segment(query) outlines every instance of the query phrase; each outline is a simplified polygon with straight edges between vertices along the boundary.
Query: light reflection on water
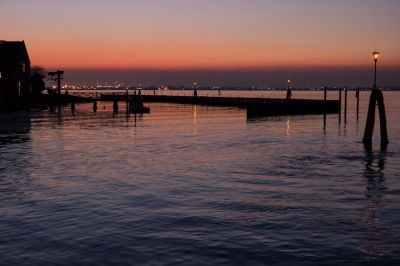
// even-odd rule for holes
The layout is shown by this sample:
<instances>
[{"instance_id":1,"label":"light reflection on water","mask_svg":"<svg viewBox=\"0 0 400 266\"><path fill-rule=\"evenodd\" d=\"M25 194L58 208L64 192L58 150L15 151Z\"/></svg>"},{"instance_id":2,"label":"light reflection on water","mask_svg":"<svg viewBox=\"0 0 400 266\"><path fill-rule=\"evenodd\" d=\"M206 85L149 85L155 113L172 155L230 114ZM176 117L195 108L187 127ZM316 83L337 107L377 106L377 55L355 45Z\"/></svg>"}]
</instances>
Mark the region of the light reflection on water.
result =
<instances>
[{"instance_id":1,"label":"light reflection on water","mask_svg":"<svg viewBox=\"0 0 400 266\"><path fill-rule=\"evenodd\" d=\"M368 97L364 97L358 125L355 118L354 99L348 105L347 124L338 122L338 115L328 115L325 129L322 116L276 117L248 120L244 109L148 103L152 113L141 115L125 114L122 102L118 114L112 114L112 102L99 102L97 113L93 113L92 104L77 104L74 116L67 105L52 113L45 111L14 115L1 115L0 138L0 233L1 265L74 264L97 265L122 264L193 264L204 265L227 264L231 265L266 264L364 264L369 261L379 264L399 262L400 190L399 119L396 115L395 103L385 98L388 120L389 142L388 151L365 150L361 143ZM374 143L379 143L379 134L374 132Z\"/></svg>"}]
</instances>

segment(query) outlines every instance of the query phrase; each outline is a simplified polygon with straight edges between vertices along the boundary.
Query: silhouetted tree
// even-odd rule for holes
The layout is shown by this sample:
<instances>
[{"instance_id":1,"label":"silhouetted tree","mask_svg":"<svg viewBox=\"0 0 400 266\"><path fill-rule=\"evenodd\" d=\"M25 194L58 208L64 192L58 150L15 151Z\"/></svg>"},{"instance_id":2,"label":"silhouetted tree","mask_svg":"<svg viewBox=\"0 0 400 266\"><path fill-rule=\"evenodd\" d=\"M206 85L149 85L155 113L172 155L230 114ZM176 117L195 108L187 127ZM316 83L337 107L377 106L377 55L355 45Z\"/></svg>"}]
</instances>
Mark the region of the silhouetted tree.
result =
<instances>
[{"instance_id":1,"label":"silhouetted tree","mask_svg":"<svg viewBox=\"0 0 400 266\"><path fill-rule=\"evenodd\" d=\"M45 85L44 78L46 77L46 73L44 68L42 66L38 65L32 65L30 71L30 77L32 93L34 94L38 94L42 93L43 90L45 90Z\"/></svg>"}]
</instances>

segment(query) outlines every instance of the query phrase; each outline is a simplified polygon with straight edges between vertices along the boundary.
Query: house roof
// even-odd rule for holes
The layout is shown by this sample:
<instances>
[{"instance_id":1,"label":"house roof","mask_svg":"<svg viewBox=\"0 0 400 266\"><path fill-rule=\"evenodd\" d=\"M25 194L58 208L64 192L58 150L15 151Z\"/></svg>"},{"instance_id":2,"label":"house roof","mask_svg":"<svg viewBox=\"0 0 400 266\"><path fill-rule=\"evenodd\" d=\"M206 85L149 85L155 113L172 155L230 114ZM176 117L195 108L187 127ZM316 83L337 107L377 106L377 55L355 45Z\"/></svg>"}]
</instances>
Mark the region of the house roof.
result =
<instances>
[{"instance_id":1,"label":"house roof","mask_svg":"<svg viewBox=\"0 0 400 266\"><path fill-rule=\"evenodd\" d=\"M0 41L0 64L17 64L21 63L26 64L30 64L29 56L28 55L24 41Z\"/></svg>"}]
</instances>

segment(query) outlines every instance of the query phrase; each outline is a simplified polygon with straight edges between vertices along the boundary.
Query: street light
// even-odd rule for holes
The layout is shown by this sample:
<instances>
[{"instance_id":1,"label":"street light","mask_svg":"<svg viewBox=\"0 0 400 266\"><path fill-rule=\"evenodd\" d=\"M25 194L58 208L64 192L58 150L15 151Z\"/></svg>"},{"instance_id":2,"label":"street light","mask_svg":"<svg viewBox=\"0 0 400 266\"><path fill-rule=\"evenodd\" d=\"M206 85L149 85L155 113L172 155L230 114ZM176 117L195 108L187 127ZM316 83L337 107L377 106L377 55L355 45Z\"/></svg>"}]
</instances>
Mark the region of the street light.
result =
<instances>
[{"instance_id":1,"label":"street light","mask_svg":"<svg viewBox=\"0 0 400 266\"><path fill-rule=\"evenodd\" d=\"M288 86L287 90L286 99L287 100L291 99L292 94L290 88L290 80L288 80Z\"/></svg>"},{"instance_id":2,"label":"street light","mask_svg":"<svg viewBox=\"0 0 400 266\"><path fill-rule=\"evenodd\" d=\"M375 63L374 78L374 85L373 89L376 89L376 70L377 60L379 56L379 52L373 52L374 61Z\"/></svg>"}]
</instances>

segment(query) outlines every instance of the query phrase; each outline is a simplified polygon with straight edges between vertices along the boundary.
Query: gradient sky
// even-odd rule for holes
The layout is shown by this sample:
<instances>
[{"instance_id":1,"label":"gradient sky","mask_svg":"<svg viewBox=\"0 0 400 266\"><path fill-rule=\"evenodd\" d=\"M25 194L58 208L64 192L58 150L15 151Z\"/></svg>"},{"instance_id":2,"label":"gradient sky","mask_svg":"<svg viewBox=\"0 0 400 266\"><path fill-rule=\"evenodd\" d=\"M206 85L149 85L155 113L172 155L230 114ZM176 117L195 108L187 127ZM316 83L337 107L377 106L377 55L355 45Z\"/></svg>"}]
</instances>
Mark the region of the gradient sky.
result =
<instances>
[{"instance_id":1,"label":"gradient sky","mask_svg":"<svg viewBox=\"0 0 400 266\"><path fill-rule=\"evenodd\" d=\"M118 79L126 84L134 86L140 83L145 86L158 85L190 86L195 82L202 86L286 86L287 79L291 79L293 87L346 86L373 86L373 62L372 53L375 49L381 53L378 63L378 86L400 86L400 1L396 0L253 0L97 0L0 0L0 39L10 41L25 40L32 64L44 66L48 71L65 70L64 84L79 85L91 85L111 83Z\"/></svg>"}]
</instances>

